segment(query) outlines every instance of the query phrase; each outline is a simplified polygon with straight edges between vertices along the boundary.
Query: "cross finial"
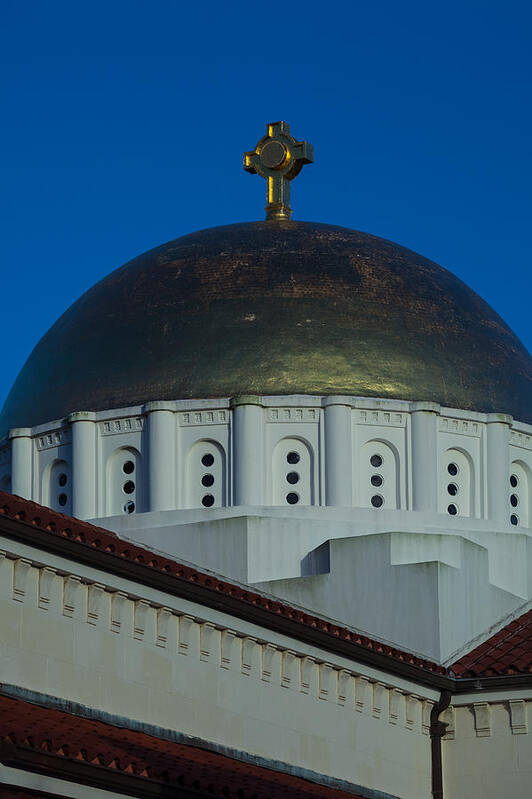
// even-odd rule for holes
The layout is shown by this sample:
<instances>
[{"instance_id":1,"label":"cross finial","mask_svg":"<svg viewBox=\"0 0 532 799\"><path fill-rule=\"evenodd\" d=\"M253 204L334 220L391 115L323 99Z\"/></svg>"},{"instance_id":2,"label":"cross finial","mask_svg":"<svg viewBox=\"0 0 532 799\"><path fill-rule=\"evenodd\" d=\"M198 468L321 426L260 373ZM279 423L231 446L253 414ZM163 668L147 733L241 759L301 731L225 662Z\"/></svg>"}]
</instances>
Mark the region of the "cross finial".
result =
<instances>
[{"instance_id":1,"label":"cross finial","mask_svg":"<svg viewBox=\"0 0 532 799\"><path fill-rule=\"evenodd\" d=\"M298 175L304 165L314 162L313 146L309 143L296 141L290 134L290 126L286 123L281 121L267 124L267 133L257 144L254 150L245 153L243 166L245 170L251 173L256 173L267 180L267 192L266 219L289 220L292 213L290 206L290 181Z\"/></svg>"}]
</instances>

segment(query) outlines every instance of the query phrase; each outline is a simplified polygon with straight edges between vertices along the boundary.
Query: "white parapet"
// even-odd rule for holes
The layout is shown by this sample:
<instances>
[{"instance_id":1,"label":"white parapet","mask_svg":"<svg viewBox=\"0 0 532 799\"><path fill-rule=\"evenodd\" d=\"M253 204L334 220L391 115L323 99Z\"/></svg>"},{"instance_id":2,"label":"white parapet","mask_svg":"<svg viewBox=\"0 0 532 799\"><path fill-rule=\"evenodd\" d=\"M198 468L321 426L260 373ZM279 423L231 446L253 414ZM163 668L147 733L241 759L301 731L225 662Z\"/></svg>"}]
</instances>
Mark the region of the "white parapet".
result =
<instances>
[{"instance_id":1,"label":"white parapet","mask_svg":"<svg viewBox=\"0 0 532 799\"><path fill-rule=\"evenodd\" d=\"M515 421L509 416L446 408L433 403L355 397L290 395L164 401L97 412L79 412L37 427L14 429L0 447L0 485L31 499L82 518L102 518L122 514L191 509L205 510L230 506L370 508L376 515L387 509L442 514L452 526L452 518L488 519L502 528L529 528L532 522L532 426Z\"/></svg>"}]
</instances>

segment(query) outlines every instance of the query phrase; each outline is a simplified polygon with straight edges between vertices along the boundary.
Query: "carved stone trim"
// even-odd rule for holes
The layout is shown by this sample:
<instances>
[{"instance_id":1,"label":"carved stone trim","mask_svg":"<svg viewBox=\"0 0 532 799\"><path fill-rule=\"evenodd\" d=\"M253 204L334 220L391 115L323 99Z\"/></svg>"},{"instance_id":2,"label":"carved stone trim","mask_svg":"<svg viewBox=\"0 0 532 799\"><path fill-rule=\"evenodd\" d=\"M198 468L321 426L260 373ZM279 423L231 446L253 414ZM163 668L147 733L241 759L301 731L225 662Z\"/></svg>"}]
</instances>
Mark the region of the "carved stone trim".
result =
<instances>
[{"instance_id":1,"label":"carved stone trim","mask_svg":"<svg viewBox=\"0 0 532 799\"><path fill-rule=\"evenodd\" d=\"M479 737L487 737L491 736L491 710L490 705L486 702L481 703L474 703L472 707L474 716L476 736Z\"/></svg>"},{"instance_id":2,"label":"carved stone trim","mask_svg":"<svg viewBox=\"0 0 532 799\"><path fill-rule=\"evenodd\" d=\"M314 408L299 408L270 408L267 412L267 422L272 423L315 423L319 421L320 417L320 409Z\"/></svg>"},{"instance_id":3,"label":"carved stone trim","mask_svg":"<svg viewBox=\"0 0 532 799\"><path fill-rule=\"evenodd\" d=\"M515 430L510 430L510 445L528 450L532 450L532 436Z\"/></svg>"},{"instance_id":4,"label":"carved stone trim","mask_svg":"<svg viewBox=\"0 0 532 799\"><path fill-rule=\"evenodd\" d=\"M93 583L88 586L87 618L87 622L94 625L98 624L101 620L102 605L102 601L105 590L105 586L98 583Z\"/></svg>"},{"instance_id":5,"label":"carved stone trim","mask_svg":"<svg viewBox=\"0 0 532 799\"><path fill-rule=\"evenodd\" d=\"M170 621L173 615L171 609L166 607L162 607L157 610L157 622L156 645L162 647L166 647L168 643L168 638Z\"/></svg>"},{"instance_id":6,"label":"carved stone trim","mask_svg":"<svg viewBox=\"0 0 532 799\"><path fill-rule=\"evenodd\" d=\"M178 424L183 427L205 425L226 425L229 420L229 410L204 410L202 411L191 411L178 414Z\"/></svg>"},{"instance_id":7,"label":"carved stone trim","mask_svg":"<svg viewBox=\"0 0 532 799\"><path fill-rule=\"evenodd\" d=\"M130 418L111 420L100 423L100 435L105 436L142 431L144 427L144 417L134 417Z\"/></svg>"},{"instance_id":8,"label":"carved stone trim","mask_svg":"<svg viewBox=\"0 0 532 799\"><path fill-rule=\"evenodd\" d=\"M29 572L31 567L31 561L24 558L20 558L15 561L14 566L13 593L13 599L20 602L24 602L25 600L28 583Z\"/></svg>"},{"instance_id":9,"label":"carved stone trim","mask_svg":"<svg viewBox=\"0 0 532 799\"><path fill-rule=\"evenodd\" d=\"M508 702L510 717L510 723L512 734L524 734L528 733L528 726L526 702L523 700L511 700Z\"/></svg>"},{"instance_id":10,"label":"carved stone trim","mask_svg":"<svg viewBox=\"0 0 532 799\"><path fill-rule=\"evenodd\" d=\"M481 435L483 426L479 422L447 417L439 417L438 428L440 432L447 432L479 438Z\"/></svg>"},{"instance_id":11,"label":"carved stone trim","mask_svg":"<svg viewBox=\"0 0 532 799\"><path fill-rule=\"evenodd\" d=\"M37 451L42 451L71 443L71 431L69 427L47 433L44 433L36 437L35 442Z\"/></svg>"},{"instance_id":12,"label":"carved stone trim","mask_svg":"<svg viewBox=\"0 0 532 799\"><path fill-rule=\"evenodd\" d=\"M407 415L405 413L389 411L371 410L358 410L354 412L355 423L359 425L371 425L395 427L405 427Z\"/></svg>"},{"instance_id":13,"label":"carved stone trim","mask_svg":"<svg viewBox=\"0 0 532 799\"><path fill-rule=\"evenodd\" d=\"M48 610L51 597L51 591L56 572L55 568L45 567L39 570L39 588L38 607L44 610Z\"/></svg>"}]
</instances>

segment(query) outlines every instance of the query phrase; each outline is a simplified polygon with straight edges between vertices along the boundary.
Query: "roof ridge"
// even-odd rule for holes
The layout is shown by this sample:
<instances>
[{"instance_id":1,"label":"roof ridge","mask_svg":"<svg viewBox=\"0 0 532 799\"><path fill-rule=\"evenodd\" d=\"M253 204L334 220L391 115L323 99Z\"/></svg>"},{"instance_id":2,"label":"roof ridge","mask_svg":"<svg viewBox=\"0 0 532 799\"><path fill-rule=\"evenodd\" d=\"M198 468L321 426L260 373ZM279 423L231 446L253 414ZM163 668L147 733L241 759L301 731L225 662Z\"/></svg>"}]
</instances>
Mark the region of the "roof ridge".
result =
<instances>
[{"instance_id":1,"label":"roof ridge","mask_svg":"<svg viewBox=\"0 0 532 799\"><path fill-rule=\"evenodd\" d=\"M260 612L262 625L271 626L266 617L279 619L275 626L290 624L315 631L314 636L327 636L317 644L327 649L327 641L335 640L353 648L353 657L371 658L374 665L386 669L388 663L395 663L397 668L415 669L408 677L415 680L420 678L422 673L434 676L430 679L463 678L468 672L475 677L482 676L528 674L532 671L532 635L526 642L527 650L518 652L519 658L515 663L508 660L512 651L511 642L527 626L526 617L532 617L532 609L511 622L447 667L423 657L337 623L332 620L288 603L279 598L265 594L249 586L231 581L224 577L177 560L163 553L156 553L134 542L122 538L112 531L69 516L13 494L0 491L0 521L3 516L20 523L23 529L14 536L24 538L23 528L34 528L61 541L84 547L100 559L99 566L114 571L118 562L125 562L178 581L186 592L196 591L195 597L209 606L211 600L205 601L204 590L211 596L226 597L225 602L236 603L236 607L231 606L227 611L242 615ZM298 638L297 628L287 630L284 626L283 632ZM492 658L479 670L478 665L490 652ZM145 572L140 571L138 577L141 582L146 579ZM102 565L102 556L110 560ZM504 662L498 662L505 655ZM238 610L242 606L248 610Z\"/></svg>"},{"instance_id":2,"label":"roof ridge","mask_svg":"<svg viewBox=\"0 0 532 799\"><path fill-rule=\"evenodd\" d=\"M211 795L210 785L218 785L217 796L229 781L241 786L244 799L269 796L273 799L293 797L315 799L342 797L353 799L396 799L389 795L278 761L268 761L256 756L242 757L243 753L223 751L208 742L170 740L150 732L112 723L110 720L91 719L73 714L64 709L36 703L4 694L0 690L0 718L4 729L9 731L4 737L2 749L2 763L28 769L37 762L41 770L55 774L57 758L69 762L69 772L83 784L88 774L109 790L105 782L113 772L129 780L129 787L140 778L143 785L154 781L156 790L161 784L173 784L183 790L194 788L202 795ZM50 728L54 730L54 741L50 741Z\"/></svg>"},{"instance_id":3,"label":"roof ridge","mask_svg":"<svg viewBox=\"0 0 532 799\"><path fill-rule=\"evenodd\" d=\"M431 660L354 630L302 608L297 608L279 598L269 596L249 586L234 583L226 578L177 561L168 555L157 554L136 543L121 538L115 533L44 507L26 499L0 491L0 514L26 525L34 526L47 533L100 552L114 559L126 560L162 573L189 584L194 583L216 594L225 594L235 600L258 608L274 616L289 619L298 624L307 626L336 639L351 643L369 652L374 652L390 660L403 663L426 672L443 676L447 673L445 667Z\"/></svg>"}]
</instances>

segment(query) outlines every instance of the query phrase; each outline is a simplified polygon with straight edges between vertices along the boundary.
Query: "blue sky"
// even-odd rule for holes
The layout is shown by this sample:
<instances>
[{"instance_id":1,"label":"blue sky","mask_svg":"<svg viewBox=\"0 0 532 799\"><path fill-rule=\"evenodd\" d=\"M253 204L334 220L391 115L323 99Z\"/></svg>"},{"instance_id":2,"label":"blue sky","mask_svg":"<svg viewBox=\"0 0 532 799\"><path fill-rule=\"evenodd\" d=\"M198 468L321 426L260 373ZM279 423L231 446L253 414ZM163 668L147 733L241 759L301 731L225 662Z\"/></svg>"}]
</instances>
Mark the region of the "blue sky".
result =
<instances>
[{"instance_id":1,"label":"blue sky","mask_svg":"<svg viewBox=\"0 0 532 799\"><path fill-rule=\"evenodd\" d=\"M489 301L532 350L529 297L532 239L530 235L532 171L530 80L532 75L529 2L337 2L273 4L115 0L84 2L3 0L0 27L1 88L3 120L0 130L2 267L3 298L1 320L3 367L0 374L0 403L37 340L77 297L105 274L141 252L198 228L263 217L264 184L241 170L241 157L263 135L266 122L284 119L291 124L293 134L315 144L315 164L304 169L292 188L294 218L330 222L367 231L404 244L451 269Z\"/></svg>"}]
</instances>

